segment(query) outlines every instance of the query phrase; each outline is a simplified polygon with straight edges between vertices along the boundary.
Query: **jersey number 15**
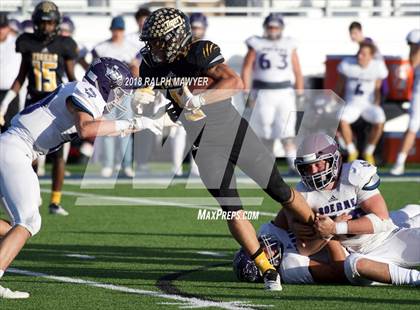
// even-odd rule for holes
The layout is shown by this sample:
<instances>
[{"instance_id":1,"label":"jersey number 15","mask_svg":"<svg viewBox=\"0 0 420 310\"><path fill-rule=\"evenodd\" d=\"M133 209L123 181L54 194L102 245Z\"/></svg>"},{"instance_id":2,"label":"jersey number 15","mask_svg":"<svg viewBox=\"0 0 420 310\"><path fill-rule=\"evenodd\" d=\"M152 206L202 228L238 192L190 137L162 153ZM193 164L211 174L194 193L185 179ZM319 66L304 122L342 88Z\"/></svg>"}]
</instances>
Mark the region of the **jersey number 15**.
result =
<instances>
[{"instance_id":1,"label":"jersey number 15","mask_svg":"<svg viewBox=\"0 0 420 310\"><path fill-rule=\"evenodd\" d=\"M56 89L57 87L56 71L54 70L58 67L56 62L48 62L35 60L31 63L33 64L35 80L35 87L37 91L42 92L50 92Z\"/></svg>"}]
</instances>

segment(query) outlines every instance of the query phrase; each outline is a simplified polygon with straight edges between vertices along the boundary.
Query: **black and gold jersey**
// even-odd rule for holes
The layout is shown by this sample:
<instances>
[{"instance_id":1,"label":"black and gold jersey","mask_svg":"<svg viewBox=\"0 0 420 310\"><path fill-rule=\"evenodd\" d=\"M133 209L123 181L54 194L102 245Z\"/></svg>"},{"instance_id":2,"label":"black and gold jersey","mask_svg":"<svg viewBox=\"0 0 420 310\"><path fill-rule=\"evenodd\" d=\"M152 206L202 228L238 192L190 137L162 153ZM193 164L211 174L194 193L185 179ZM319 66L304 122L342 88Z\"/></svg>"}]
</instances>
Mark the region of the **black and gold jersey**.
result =
<instances>
[{"instance_id":1,"label":"black and gold jersey","mask_svg":"<svg viewBox=\"0 0 420 310\"><path fill-rule=\"evenodd\" d=\"M54 90L60 85L65 74L65 60L72 60L76 59L78 55L76 42L71 37L57 36L51 41L46 43L39 40L34 34L28 33L23 33L16 41L16 51L22 54L22 62L25 62L29 69L28 74L28 94L31 102L35 102L43 98Z\"/></svg>"}]
</instances>

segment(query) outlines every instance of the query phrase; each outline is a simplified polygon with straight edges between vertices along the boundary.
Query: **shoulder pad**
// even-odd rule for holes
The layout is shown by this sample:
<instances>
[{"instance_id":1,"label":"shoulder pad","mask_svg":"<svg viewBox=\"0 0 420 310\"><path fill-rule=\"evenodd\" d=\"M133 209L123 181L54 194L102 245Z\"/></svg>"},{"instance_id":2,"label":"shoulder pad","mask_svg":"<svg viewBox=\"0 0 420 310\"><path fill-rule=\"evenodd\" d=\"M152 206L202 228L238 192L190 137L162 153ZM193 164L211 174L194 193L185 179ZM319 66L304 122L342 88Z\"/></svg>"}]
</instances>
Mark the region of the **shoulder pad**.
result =
<instances>
[{"instance_id":1,"label":"shoulder pad","mask_svg":"<svg viewBox=\"0 0 420 310\"><path fill-rule=\"evenodd\" d=\"M82 81L76 84L73 92L71 96L74 100L73 99L73 103L80 109L91 115L93 118L97 118L101 116L106 105L106 104L97 88L86 82Z\"/></svg>"},{"instance_id":2,"label":"shoulder pad","mask_svg":"<svg viewBox=\"0 0 420 310\"><path fill-rule=\"evenodd\" d=\"M245 41L245 45L246 44L248 48L253 48L251 49L257 50L258 48L258 42L260 38L257 36L253 36L249 38Z\"/></svg>"},{"instance_id":3,"label":"shoulder pad","mask_svg":"<svg viewBox=\"0 0 420 310\"><path fill-rule=\"evenodd\" d=\"M28 48L27 48L30 44L31 34L27 33L23 33L17 37L15 44L16 44L16 49L15 47L16 52L20 53L24 53L28 52Z\"/></svg>"},{"instance_id":4,"label":"shoulder pad","mask_svg":"<svg viewBox=\"0 0 420 310\"><path fill-rule=\"evenodd\" d=\"M224 63L224 59L221 53L220 49L218 45L210 41L204 40L194 42L191 46L189 56L189 61L201 69L206 70L211 67L220 63Z\"/></svg>"},{"instance_id":5,"label":"shoulder pad","mask_svg":"<svg viewBox=\"0 0 420 310\"><path fill-rule=\"evenodd\" d=\"M348 182L352 185L362 189L371 190L376 189L379 185L379 178L377 175L377 167L372 165L365 161L360 160L356 160L351 163L348 172ZM375 186L377 187L372 187Z\"/></svg>"}]
</instances>

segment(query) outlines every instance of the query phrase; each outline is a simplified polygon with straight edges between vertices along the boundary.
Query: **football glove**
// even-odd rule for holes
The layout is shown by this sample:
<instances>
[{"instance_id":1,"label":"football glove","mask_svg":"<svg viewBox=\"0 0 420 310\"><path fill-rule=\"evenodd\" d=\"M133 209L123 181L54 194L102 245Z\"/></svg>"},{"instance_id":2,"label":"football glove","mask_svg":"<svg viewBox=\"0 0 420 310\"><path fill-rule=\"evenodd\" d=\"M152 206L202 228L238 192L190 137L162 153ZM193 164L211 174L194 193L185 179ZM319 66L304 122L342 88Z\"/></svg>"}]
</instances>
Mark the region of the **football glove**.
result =
<instances>
[{"instance_id":1,"label":"football glove","mask_svg":"<svg viewBox=\"0 0 420 310\"><path fill-rule=\"evenodd\" d=\"M197 110L206 103L205 102L205 101L201 94L195 95L194 96L185 84L182 88L182 90L181 101L187 110Z\"/></svg>"},{"instance_id":2,"label":"football glove","mask_svg":"<svg viewBox=\"0 0 420 310\"><path fill-rule=\"evenodd\" d=\"M137 89L134 93L134 96L132 102L132 108L135 114L140 115L143 113L143 105L147 105L155 101L155 93L152 88L153 87L144 87L146 88L141 88Z\"/></svg>"},{"instance_id":3,"label":"football glove","mask_svg":"<svg viewBox=\"0 0 420 310\"><path fill-rule=\"evenodd\" d=\"M148 117L137 117L130 120L133 122L132 124L135 131L139 131L148 129L157 135L161 135L162 133L162 128L163 126L161 121L160 120L156 120Z\"/></svg>"}]
</instances>

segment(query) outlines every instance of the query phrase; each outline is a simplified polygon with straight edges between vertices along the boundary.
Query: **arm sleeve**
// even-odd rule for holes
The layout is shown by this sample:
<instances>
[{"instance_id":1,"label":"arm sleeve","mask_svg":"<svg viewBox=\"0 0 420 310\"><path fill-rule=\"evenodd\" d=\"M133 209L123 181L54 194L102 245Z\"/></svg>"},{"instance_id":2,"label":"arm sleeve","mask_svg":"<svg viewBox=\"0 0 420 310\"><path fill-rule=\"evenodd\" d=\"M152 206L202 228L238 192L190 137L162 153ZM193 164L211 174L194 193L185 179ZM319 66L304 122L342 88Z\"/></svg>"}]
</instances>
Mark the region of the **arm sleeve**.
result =
<instances>
[{"instance_id":1,"label":"arm sleeve","mask_svg":"<svg viewBox=\"0 0 420 310\"><path fill-rule=\"evenodd\" d=\"M73 103L78 109L87 113L91 115L95 119L101 117L106 104L105 103L101 95L96 88L91 85L87 83L79 82L75 88L73 93L70 97Z\"/></svg>"},{"instance_id":2,"label":"arm sleeve","mask_svg":"<svg viewBox=\"0 0 420 310\"><path fill-rule=\"evenodd\" d=\"M256 44L257 46L257 40L258 40L256 36L253 36L249 38L245 41L246 46L251 49L257 50Z\"/></svg>"}]
</instances>

